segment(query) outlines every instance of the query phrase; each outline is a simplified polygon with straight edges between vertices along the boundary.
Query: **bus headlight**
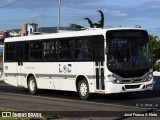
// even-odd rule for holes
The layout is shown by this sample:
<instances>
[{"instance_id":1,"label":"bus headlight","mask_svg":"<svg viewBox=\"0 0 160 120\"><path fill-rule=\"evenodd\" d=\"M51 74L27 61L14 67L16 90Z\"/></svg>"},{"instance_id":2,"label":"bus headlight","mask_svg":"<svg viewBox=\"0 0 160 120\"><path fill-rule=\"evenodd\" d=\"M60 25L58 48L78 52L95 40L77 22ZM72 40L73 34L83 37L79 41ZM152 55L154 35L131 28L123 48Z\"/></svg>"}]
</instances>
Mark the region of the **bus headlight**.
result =
<instances>
[{"instance_id":1,"label":"bus headlight","mask_svg":"<svg viewBox=\"0 0 160 120\"><path fill-rule=\"evenodd\" d=\"M110 81L112 81L116 80L116 77L113 76L113 74L110 74L107 76Z\"/></svg>"},{"instance_id":2,"label":"bus headlight","mask_svg":"<svg viewBox=\"0 0 160 120\"><path fill-rule=\"evenodd\" d=\"M113 81L115 82L113 83L120 84L121 82L121 81L117 79Z\"/></svg>"},{"instance_id":3,"label":"bus headlight","mask_svg":"<svg viewBox=\"0 0 160 120\"><path fill-rule=\"evenodd\" d=\"M116 78L113 74L109 74L108 77L108 79L114 83L120 84L122 82Z\"/></svg>"},{"instance_id":4,"label":"bus headlight","mask_svg":"<svg viewBox=\"0 0 160 120\"><path fill-rule=\"evenodd\" d=\"M142 81L144 82L151 81L153 78L153 73L151 72L148 77L145 77L147 78Z\"/></svg>"},{"instance_id":5,"label":"bus headlight","mask_svg":"<svg viewBox=\"0 0 160 120\"><path fill-rule=\"evenodd\" d=\"M149 76L145 79L145 82L152 80L153 77Z\"/></svg>"}]
</instances>

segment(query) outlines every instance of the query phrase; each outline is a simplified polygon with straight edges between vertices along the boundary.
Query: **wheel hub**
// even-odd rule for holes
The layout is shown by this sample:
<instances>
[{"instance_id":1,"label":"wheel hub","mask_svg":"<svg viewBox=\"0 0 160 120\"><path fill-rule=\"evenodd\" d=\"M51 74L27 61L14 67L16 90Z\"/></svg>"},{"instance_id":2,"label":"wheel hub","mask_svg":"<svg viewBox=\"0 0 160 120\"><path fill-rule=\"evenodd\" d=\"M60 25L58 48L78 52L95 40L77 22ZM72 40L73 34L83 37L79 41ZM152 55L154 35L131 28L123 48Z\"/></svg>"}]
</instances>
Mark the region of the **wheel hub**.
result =
<instances>
[{"instance_id":1,"label":"wheel hub","mask_svg":"<svg viewBox=\"0 0 160 120\"><path fill-rule=\"evenodd\" d=\"M35 87L35 83L32 79L30 82L30 90L33 91L34 91Z\"/></svg>"},{"instance_id":2,"label":"wheel hub","mask_svg":"<svg viewBox=\"0 0 160 120\"><path fill-rule=\"evenodd\" d=\"M84 83L82 83L80 87L80 91L82 96L85 96L87 93L87 85Z\"/></svg>"}]
</instances>

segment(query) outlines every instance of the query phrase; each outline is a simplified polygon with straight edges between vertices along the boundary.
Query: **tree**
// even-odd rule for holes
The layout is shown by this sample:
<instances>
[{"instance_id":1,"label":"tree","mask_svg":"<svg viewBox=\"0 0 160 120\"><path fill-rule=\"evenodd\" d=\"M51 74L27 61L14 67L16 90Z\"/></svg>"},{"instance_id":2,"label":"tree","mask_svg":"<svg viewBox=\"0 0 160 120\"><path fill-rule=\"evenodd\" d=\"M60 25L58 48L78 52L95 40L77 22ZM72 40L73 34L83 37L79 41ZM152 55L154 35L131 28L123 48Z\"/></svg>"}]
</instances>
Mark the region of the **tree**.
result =
<instances>
[{"instance_id":1,"label":"tree","mask_svg":"<svg viewBox=\"0 0 160 120\"><path fill-rule=\"evenodd\" d=\"M160 60L160 42L158 36L150 35L149 35L151 42L152 48L152 52L153 60L154 62L158 60L159 58Z\"/></svg>"},{"instance_id":2,"label":"tree","mask_svg":"<svg viewBox=\"0 0 160 120\"><path fill-rule=\"evenodd\" d=\"M84 29L84 27L78 24L73 24L73 23L69 25L69 27L74 29L77 30L81 30L83 27Z\"/></svg>"},{"instance_id":3,"label":"tree","mask_svg":"<svg viewBox=\"0 0 160 120\"><path fill-rule=\"evenodd\" d=\"M99 28L104 28L104 15L102 11L100 10L97 11L101 14L101 20L97 23L93 23L89 18L85 18L83 19L87 20L90 26L90 28L96 28L94 27Z\"/></svg>"},{"instance_id":4,"label":"tree","mask_svg":"<svg viewBox=\"0 0 160 120\"><path fill-rule=\"evenodd\" d=\"M160 63L156 63L156 61L160 59L160 41L158 36L150 35L149 36L151 41L152 51L152 55L154 67L155 70L156 68L156 70L160 68Z\"/></svg>"},{"instance_id":5,"label":"tree","mask_svg":"<svg viewBox=\"0 0 160 120\"><path fill-rule=\"evenodd\" d=\"M135 28L142 28L141 25L135 25Z\"/></svg>"}]
</instances>

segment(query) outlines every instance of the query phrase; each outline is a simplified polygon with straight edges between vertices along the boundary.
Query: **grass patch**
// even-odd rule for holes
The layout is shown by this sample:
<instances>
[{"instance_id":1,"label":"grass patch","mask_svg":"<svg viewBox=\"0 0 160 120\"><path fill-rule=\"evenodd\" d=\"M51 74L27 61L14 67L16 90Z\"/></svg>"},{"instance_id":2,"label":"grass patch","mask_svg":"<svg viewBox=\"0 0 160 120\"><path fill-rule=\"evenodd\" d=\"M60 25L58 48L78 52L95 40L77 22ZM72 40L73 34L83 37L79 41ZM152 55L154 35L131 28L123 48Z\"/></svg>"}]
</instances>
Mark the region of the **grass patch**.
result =
<instances>
[{"instance_id":1,"label":"grass patch","mask_svg":"<svg viewBox=\"0 0 160 120\"><path fill-rule=\"evenodd\" d=\"M19 110L12 109L10 108L6 108L0 107L0 112L11 111L21 111Z\"/></svg>"}]
</instances>

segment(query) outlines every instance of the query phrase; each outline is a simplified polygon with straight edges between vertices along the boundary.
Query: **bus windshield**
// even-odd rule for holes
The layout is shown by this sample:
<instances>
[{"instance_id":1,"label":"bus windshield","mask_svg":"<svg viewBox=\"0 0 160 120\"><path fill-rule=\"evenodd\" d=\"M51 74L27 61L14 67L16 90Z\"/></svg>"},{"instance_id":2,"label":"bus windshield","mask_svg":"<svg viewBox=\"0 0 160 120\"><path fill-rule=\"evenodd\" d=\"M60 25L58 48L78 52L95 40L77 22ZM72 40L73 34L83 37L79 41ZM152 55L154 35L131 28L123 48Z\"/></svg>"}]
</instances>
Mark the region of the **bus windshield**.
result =
<instances>
[{"instance_id":1,"label":"bus windshield","mask_svg":"<svg viewBox=\"0 0 160 120\"><path fill-rule=\"evenodd\" d=\"M106 36L107 40L107 46L109 49L108 53L107 54L107 63L108 69L112 72L122 76L124 77L128 76L133 77L135 77L131 75L133 75L137 74L139 77L145 74L150 67L151 69L152 64L152 60L151 53L149 38L147 32L143 30L120 30L122 31L115 30L117 31L111 31L107 32Z\"/></svg>"}]
</instances>

